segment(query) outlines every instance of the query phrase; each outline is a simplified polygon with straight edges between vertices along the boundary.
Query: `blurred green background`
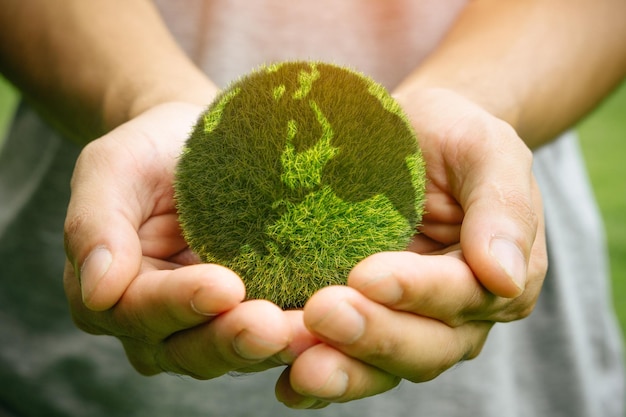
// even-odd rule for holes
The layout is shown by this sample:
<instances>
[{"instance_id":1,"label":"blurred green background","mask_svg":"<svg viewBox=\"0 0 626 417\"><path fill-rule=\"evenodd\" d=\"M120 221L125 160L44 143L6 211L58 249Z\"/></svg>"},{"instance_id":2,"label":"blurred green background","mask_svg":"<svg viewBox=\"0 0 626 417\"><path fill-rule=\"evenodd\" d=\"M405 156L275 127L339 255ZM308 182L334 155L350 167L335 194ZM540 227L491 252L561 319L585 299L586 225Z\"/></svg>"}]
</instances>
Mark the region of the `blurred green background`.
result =
<instances>
[{"instance_id":1,"label":"blurred green background","mask_svg":"<svg viewBox=\"0 0 626 417\"><path fill-rule=\"evenodd\" d=\"M626 81L603 104L579 124L578 129L581 136L581 144L597 200L604 219L610 256L613 290L613 298L621 325L623 334L626 334L626 160L626 92Z\"/></svg>"},{"instance_id":2,"label":"blurred green background","mask_svg":"<svg viewBox=\"0 0 626 417\"><path fill-rule=\"evenodd\" d=\"M623 331L626 335L626 81L599 108L580 123L578 127L582 140L582 146L599 205L605 220L611 264L613 288L613 297ZM0 78L0 141L3 137L17 100L17 95L14 89Z\"/></svg>"},{"instance_id":3,"label":"blurred green background","mask_svg":"<svg viewBox=\"0 0 626 417\"><path fill-rule=\"evenodd\" d=\"M18 97L14 89L0 76L0 147L5 136L4 134L8 126L9 121L13 113L14 107Z\"/></svg>"}]
</instances>

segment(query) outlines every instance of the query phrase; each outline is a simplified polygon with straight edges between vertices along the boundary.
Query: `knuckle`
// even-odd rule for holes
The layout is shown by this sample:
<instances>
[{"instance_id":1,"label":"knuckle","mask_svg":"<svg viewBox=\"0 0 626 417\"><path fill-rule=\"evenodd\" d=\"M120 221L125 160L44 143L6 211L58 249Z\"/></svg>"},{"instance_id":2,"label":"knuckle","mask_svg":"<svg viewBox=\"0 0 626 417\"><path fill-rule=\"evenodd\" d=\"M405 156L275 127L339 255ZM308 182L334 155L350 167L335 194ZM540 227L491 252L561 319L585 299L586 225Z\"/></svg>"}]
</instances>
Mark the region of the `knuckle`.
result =
<instances>
[{"instance_id":1,"label":"knuckle","mask_svg":"<svg viewBox=\"0 0 626 417\"><path fill-rule=\"evenodd\" d=\"M183 375L193 375L194 378L201 379L199 376L191 373L191 367L185 365L186 361L186 355L179 349L177 344L167 344L156 351L154 355L154 362L159 369L166 372L170 372Z\"/></svg>"},{"instance_id":2,"label":"knuckle","mask_svg":"<svg viewBox=\"0 0 626 417\"><path fill-rule=\"evenodd\" d=\"M94 335L101 335L104 333L100 327L95 326L89 321L84 319L83 315L77 313L76 311L72 310L71 315L73 321L76 327L85 332Z\"/></svg>"},{"instance_id":3,"label":"knuckle","mask_svg":"<svg viewBox=\"0 0 626 417\"><path fill-rule=\"evenodd\" d=\"M74 207L72 211L68 213L64 225L64 232L66 236L66 240L80 231L87 220L93 217L92 210L85 206L81 206L79 207Z\"/></svg>"},{"instance_id":4,"label":"knuckle","mask_svg":"<svg viewBox=\"0 0 626 417\"><path fill-rule=\"evenodd\" d=\"M526 318L530 316L534 310L535 304L534 302L532 305L528 305L520 309L517 314L517 320L525 319Z\"/></svg>"},{"instance_id":5,"label":"knuckle","mask_svg":"<svg viewBox=\"0 0 626 417\"><path fill-rule=\"evenodd\" d=\"M508 308L503 310L501 315L498 320L498 321L503 323L516 321L524 319L530 316L534 310L536 303L535 297L532 298L528 295L517 298Z\"/></svg>"},{"instance_id":6,"label":"knuckle","mask_svg":"<svg viewBox=\"0 0 626 417\"><path fill-rule=\"evenodd\" d=\"M151 376L168 370L160 367L156 359L157 355L154 354L155 348L154 346L147 345L136 340L123 337L119 337L124 349L127 357L130 363L137 372L145 376Z\"/></svg>"},{"instance_id":7,"label":"knuckle","mask_svg":"<svg viewBox=\"0 0 626 417\"><path fill-rule=\"evenodd\" d=\"M515 189L508 189L508 190L498 192L498 199L501 205L513 219L517 225L522 227L524 231L528 231L533 236L535 235L539 222L539 216L535 210L531 201L523 191Z\"/></svg>"},{"instance_id":8,"label":"knuckle","mask_svg":"<svg viewBox=\"0 0 626 417\"><path fill-rule=\"evenodd\" d=\"M83 253L79 253L80 242L78 238L81 238L81 231L84 230L86 224L94 217L93 210L84 205L79 206L75 205L70 205L64 224L64 249L68 259L74 264L78 261L84 259L87 255L87 251L91 248L84 248Z\"/></svg>"},{"instance_id":9,"label":"knuckle","mask_svg":"<svg viewBox=\"0 0 626 417\"><path fill-rule=\"evenodd\" d=\"M503 299L491 293L482 287L480 287L467 293L462 303L458 304L458 309L453 312L444 322L450 327L454 329L459 328L468 323L485 319L485 317L490 317L494 311L499 311L500 303Z\"/></svg>"},{"instance_id":10,"label":"knuckle","mask_svg":"<svg viewBox=\"0 0 626 417\"><path fill-rule=\"evenodd\" d=\"M75 302L70 302L70 315L76 327L85 332L94 335L108 335L112 334L108 331L108 327L106 324L108 321L108 313L97 313L90 310L81 303Z\"/></svg>"},{"instance_id":11,"label":"knuckle","mask_svg":"<svg viewBox=\"0 0 626 417\"><path fill-rule=\"evenodd\" d=\"M481 352L487 339L488 334L491 329L494 325L494 322L488 321L481 321L473 323L474 331L479 331L477 333L483 335L477 338L467 338L465 346L465 352L463 356L460 361L469 360L475 359Z\"/></svg>"},{"instance_id":12,"label":"knuckle","mask_svg":"<svg viewBox=\"0 0 626 417\"><path fill-rule=\"evenodd\" d=\"M363 353L362 358L365 362L375 364L388 362L390 357L391 358L397 357L400 352L400 348L397 342L393 338L384 337L376 339L370 348L368 347L367 351Z\"/></svg>"},{"instance_id":13,"label":"knuckle","mask_svg":"<svg viewBox=\"0 0 626 417\"><path fill-rule=\"evenodd\" d=\"M455 336L446 339L446 342L440 344L435 357L432 362L421 368L413 370L413 372L405 378L412 382L419 383L433 380L447 370L464 361L475 359L481 352L487 337L489 331L494 324L491 322L484 321L469 323L454 331Z\"/></svg>"},{"instance_id":14,"label":"knuckle","mask_svg":"<svg viewBox=\"0 0 626 417\"><path fill-rule=\"evenodd\" d=\"M431 369L427 370L422 370L414 375L407 377L406 379L414 383L421 383L431 381L438 377L442 373L446 370L444 369Z\"/></svg>"}]
</instances>

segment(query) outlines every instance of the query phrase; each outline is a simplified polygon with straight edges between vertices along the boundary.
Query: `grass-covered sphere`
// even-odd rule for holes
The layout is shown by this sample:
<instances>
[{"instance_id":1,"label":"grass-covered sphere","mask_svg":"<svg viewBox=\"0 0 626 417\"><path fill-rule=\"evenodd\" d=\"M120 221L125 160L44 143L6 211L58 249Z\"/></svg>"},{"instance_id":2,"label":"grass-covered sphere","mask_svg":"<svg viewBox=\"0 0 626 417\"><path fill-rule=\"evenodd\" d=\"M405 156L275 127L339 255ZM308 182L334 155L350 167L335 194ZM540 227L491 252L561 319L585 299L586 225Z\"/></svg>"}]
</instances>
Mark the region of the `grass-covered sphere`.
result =
<instances>
[{"instance_id":1,"label":"grass-covered sphere","mask_svg":"<svg viewBox=\"0 0 626 417\"><path fill-rule=\"evenodd\" d=\"M238 80L221 93L200 118L186 144L177 169L175 192L183 234L190 247L205 262L221 264L232 269L244 279L249 298L269 299L283 308L300 308L317 289L334 284L345 284L348 272L359 261L375 252L405 249L422 216L425 181L424 165L415 135L400 107L382 86L361 74L338 66L316 62L289 62L263 67Z\"/></svg>"}]
</instances>

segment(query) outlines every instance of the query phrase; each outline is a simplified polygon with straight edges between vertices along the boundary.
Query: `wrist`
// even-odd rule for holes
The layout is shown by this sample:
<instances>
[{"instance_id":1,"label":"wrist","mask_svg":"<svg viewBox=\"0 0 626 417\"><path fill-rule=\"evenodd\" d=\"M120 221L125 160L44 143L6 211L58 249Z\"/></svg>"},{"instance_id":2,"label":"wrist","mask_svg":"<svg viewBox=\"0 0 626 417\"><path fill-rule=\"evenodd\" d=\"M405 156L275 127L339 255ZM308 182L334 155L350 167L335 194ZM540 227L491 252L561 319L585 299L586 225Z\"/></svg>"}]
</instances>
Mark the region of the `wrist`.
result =
<instances>
[{"instance_id":1,"label":"wrist","mask_svg":"<svg viewBox=\"0 0 626 417\"><path fill-rule=\"evenodd\" d=\"M137 79L129 79L121 77L120 82L111 82L105 94L102 105L103 117L103 130L107 132L124 123L136 117L151 108L167 102L183 102L203 106L207 106L217 94L219 90L202 72L194 67L190 67L187 71L179 71L169 74L163 73L151 75L147 74Z\"/></svg>"}]
</instances>

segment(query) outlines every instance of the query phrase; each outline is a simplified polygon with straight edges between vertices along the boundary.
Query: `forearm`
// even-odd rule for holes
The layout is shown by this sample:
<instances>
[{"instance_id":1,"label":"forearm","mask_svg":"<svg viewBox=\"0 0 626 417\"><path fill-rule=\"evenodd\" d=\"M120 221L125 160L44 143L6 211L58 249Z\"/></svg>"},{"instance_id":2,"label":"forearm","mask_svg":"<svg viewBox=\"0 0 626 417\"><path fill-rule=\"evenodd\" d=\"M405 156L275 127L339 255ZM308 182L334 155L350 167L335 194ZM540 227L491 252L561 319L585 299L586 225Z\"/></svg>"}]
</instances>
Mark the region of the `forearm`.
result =
<instances>
[{"instance_id":1,"label":"forearm","mask_svg":"<svg viewBox=\"0 0 626 417\"><path fill-rule=\"evenodd\" d=\"M535 147L551 139L572 125L594 107L621 81L626 71L626 50L622 42L626 37L626 3L622 0L523 0L511 1L489 0L474 0L460 17L452 30L433 54L398 88L397 93L408 96L426 87L445 88L461 94L512 125L530 147Z\"/></svg>"},{"instance_id":2,"label":"forearm","mask_svg":"<svg viewBox=\"0 0 626 417\"><path fill-rule=\"evenodd\" d=\"M215 87L189 60L173 40L150 1L141 0L67 0L51 2L47 0L7 0L0 9L0 70L21 89L22 95L58 128L70 137L84 143L108 131L154 105L167 101L183 101L204 104L211 100Z\"/></svg>"}]
</instances>

